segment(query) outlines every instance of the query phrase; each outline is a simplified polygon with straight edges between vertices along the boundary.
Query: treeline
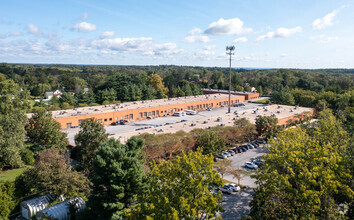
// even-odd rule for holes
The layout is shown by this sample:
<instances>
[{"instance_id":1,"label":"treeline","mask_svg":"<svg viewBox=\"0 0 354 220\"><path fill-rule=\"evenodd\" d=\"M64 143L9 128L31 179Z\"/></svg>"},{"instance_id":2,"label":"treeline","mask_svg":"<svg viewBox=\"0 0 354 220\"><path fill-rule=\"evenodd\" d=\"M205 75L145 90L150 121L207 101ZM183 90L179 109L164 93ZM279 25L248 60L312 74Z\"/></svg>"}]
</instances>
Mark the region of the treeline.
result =
<instances>
[{"instance_id":1,"label":"treeline","mask_svg":"<svg viewBox=\"0 0 354 220\"><path fill-rule=\"evenodd\" d=\"M99 66L77 65L30 65L1 63L0 72L10 79L14 80L21 88L29 90L32 97L43 97L45 92L57 89L62 90L70 94L75 93L74 102L68 104L73 106L109 103L115 101L131 101L167 97L176 97L201 94L201 88L228 89L228 69L215 67L197 67L164 65L156 66ZM332 92L338 94L342 94L353 89L354 83L354 69L328 69L308 70L286 69L255 69L251 70L241 69L233 69L231 75L232 89L240 91L250 91L253 86L259 93L266 96L285 90L299 89L318 93L325 92ZM89 88L90 92L86 94L82 93L82 88ZM157 84L161 80L163 85Z\"/></svg>"}]
</instances>

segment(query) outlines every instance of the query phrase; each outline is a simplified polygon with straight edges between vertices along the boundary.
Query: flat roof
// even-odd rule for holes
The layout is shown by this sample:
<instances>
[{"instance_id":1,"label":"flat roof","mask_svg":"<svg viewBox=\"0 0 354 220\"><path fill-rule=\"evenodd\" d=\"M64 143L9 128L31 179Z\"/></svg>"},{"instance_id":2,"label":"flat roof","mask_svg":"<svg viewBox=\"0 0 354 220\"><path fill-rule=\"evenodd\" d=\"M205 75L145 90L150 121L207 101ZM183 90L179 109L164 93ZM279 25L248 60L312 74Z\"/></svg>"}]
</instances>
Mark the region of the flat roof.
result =
<instances>
[{"instance_id":1,"label":"flat roof","mask_svg":"<svg viewBox=\"0 0 354 220\"><path fill-rule=\"evenodd\" d=\"M116 104L104 105L87 107L83 107L65 110L52 111L52 118L63 118L75 116L96 114L100 113L104 113L122 111L134 109L142 109L146 108L163 106L180 104L197 102L204 101L222 99L227 99L229 95L225 94L204 94L206 95L191 96L172 98L160 99L139 101L127 102ZM234 95L231 97L240 97L242 96Z\"/></svg>"},{"instance_id":2,"label":"flat roof","mask_svg":"<svg viewBox=\"0 0 354 220\"><path fill-rule=\"evenodd\" d=\"M206 91L221 92L227 92L228 94L228 90L211 89L203 89L201 90ZM246 94L257 94L254 92L249 92L235 91L231 91L231 93Z\"/></svg>"}]
</instances>

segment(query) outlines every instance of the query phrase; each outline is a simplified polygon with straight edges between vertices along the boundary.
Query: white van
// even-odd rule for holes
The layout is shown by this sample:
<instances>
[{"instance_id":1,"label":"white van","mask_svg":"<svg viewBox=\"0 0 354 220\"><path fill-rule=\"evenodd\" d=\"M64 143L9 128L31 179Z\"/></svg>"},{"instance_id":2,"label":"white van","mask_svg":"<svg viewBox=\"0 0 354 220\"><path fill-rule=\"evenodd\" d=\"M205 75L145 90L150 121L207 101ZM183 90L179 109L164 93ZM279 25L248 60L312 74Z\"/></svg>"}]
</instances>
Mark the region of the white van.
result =
<instances>
[{"instance_id":1,"label":"white van","mask_svg":"<svg viewBox=\"0 0 354 220\"><path fill-rule=\"evenodd\" d=\"M180 111L182 112L176 112L172 115L175 116L179 117L187 115L185 114L187 113Z\"/></svg>"},{"instance_id":2,"label":"white van","mask_svg":"<svg viewBox=\"0 0 354 220\"><path fill-rule=\"evenodd\" d=\"M192 110L185 110L185 113L188 115L195 115L198 113L196 111Z\"/></svg>"}]
</instances>

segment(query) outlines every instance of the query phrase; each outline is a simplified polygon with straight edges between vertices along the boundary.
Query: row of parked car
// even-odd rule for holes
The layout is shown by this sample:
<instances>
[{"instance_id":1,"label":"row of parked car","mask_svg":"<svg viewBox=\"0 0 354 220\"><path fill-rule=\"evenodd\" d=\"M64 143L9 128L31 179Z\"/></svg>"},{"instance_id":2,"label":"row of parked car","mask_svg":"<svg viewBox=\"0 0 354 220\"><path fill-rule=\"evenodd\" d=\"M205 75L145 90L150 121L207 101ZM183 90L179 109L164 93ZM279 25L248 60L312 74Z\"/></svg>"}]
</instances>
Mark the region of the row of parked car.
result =
<instances>
[{"instance_id":1,"label":"row of parked car","mask_svg":"<svg viewBox=\"0 0 354 220\"><path fill-rule=\"evenodd\" d=\"M240 153L245 152L250 149L258 148L260 145L261 144L265 144L266 142L265 140L261 139L257 139L257 140L252 142L248 144L242 145L226 151L216 156L216 159L225 159L236 154Z\"/></svg>"}]
</instances>

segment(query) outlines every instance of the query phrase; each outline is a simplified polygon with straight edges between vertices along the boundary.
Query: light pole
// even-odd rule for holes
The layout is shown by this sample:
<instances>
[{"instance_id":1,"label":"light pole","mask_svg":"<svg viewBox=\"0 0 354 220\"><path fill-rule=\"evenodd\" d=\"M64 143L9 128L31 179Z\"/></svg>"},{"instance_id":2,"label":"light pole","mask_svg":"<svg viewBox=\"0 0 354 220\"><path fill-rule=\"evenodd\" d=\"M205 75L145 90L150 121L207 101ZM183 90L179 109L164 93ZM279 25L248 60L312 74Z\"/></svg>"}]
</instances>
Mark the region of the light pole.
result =
<instances>
[{"instance_id":1,"label":"light pole","mask_svg":"<svg viewBox=\"0 0 354 220\"><path fill-rule=\"evenodd\" d=\"M225 53L230 56L229 61L229 90L228 107L228 113L230 113L231 109L230 111L231 101L231 62L232 58L231 60L232 55L234 55L233 51L235 50L235 46L231 45L233 46L227 46L226 49L227 52Z\"/></svg>"}]
</instances>

